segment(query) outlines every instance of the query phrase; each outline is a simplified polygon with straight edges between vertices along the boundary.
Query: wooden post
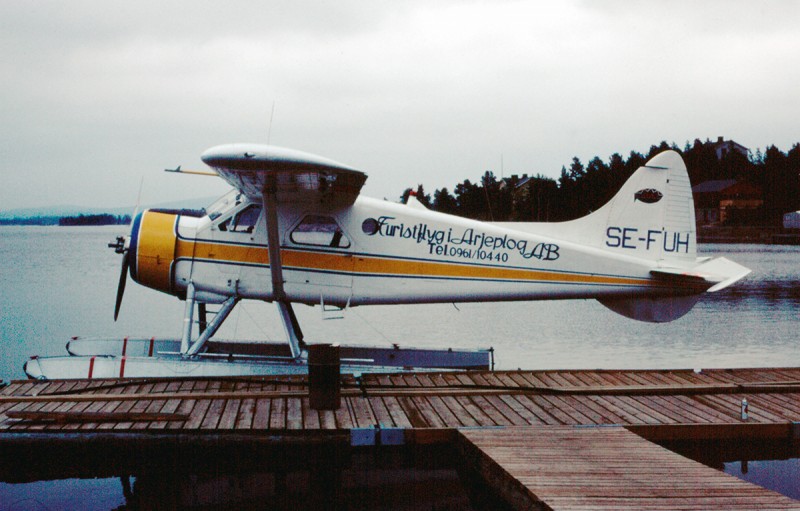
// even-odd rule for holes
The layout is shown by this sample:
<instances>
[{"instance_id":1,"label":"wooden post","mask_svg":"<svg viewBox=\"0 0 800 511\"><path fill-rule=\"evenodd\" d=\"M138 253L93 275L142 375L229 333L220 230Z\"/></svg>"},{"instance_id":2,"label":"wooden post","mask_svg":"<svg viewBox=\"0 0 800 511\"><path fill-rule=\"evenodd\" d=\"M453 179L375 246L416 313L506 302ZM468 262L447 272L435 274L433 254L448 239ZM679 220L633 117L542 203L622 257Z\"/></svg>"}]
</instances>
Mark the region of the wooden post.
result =
<instances>
[{"instance_id":1,"label":"wooden post","mask_svg":"<svg viewBox=\"0 0 800 511\"><path fill-rule=\"evenodd\" d=\"M340 370L340 356L338 344L316 344L308 346L309 395L311 408L317 410L335 410L339 408L341 403L340 389L341 385Z\"/></svg>"}]
</instances>

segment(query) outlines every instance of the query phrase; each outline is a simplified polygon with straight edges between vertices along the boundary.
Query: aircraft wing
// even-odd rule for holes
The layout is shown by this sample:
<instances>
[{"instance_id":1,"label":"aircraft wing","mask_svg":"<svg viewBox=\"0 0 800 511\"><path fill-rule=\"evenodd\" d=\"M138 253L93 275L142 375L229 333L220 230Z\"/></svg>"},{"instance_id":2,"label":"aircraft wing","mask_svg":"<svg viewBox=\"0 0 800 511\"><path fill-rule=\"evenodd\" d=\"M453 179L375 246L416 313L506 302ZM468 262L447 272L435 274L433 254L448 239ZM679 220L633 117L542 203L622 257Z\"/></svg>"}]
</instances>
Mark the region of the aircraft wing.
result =
<instances>
[{"instance_id":1,"label":"aircraft wing","mask_svg":"<svg viewBox=\"0 0 800 511\"><path fill-rule=\"evenodd\" d=\"M216 171L221 177L255 201L260 201L265 191L274 191L277 202L319 202L334 206L344 206L352 203L358 195L367 177L365 173L329 159L303 152L274 146L253 144L230 144L213 147L202 154L201 159Z\"/></svg>"}]
</instances>

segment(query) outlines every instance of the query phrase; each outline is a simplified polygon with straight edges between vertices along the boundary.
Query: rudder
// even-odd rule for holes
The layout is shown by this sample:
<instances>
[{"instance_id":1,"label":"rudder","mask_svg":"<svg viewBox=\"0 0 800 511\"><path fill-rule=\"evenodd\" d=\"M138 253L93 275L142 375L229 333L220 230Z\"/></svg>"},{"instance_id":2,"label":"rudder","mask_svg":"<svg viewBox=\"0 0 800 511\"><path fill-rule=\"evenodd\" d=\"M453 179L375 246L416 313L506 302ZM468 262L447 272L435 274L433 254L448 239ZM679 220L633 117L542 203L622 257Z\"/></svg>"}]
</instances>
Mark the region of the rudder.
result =
<instances>
[{"instance_id":1,"label":"rudder","mask_svg":"<svg viewBox=\"0 0 800 511\"><path fill-rule=\"evenodd\" d=\"M696 231L693 199L687 171L681 156L676 151L668 150L655 156L633 174L609 203L590 215L568 223L572 231L570 237L576 239L582 239L600 248L624 255L629 255L651 260L695 263L696 255Z\"/></svg>"}]
</instances>

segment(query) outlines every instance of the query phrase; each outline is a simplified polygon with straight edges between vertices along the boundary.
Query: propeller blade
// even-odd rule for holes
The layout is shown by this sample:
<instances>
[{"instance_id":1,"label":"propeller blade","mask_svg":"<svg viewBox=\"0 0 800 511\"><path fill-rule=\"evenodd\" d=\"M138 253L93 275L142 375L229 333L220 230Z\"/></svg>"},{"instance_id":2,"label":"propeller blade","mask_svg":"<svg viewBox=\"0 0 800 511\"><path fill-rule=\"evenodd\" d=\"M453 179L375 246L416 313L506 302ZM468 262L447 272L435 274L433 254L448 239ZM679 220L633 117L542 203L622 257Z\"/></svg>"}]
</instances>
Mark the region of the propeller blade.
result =
<instances>
[{"instance_id":1,"label":"propeller blade","mask_svg":"<svg viewBox=\"0 0 800 511\"><path fill-rule=\"evenodd\" d=\"M125 237L119 235L114 243L109 243L109 248L114 248L116 253L122 254L122 263L120 276L116 298L114 316L114 321L117 321L126 284L127 277L130 264L130 256L129 249L125 244ZM131 217L133 223L139 212L144 179L142 175L138 194L134 211ZM134 234L131 231L131 236Z\"/></svg>"},{"instance_id":2,"label":"propeller blade","mask_svg":"<svg viewBox=\"0 0 800 511\"><path fill-rule=\"evenodd\" d=\"M114 315L114 321L117 321L125 288L129 266L129 260L127 252L123 254L121 269L121 272L117 291Z\"/></svg>"}]
</instances>

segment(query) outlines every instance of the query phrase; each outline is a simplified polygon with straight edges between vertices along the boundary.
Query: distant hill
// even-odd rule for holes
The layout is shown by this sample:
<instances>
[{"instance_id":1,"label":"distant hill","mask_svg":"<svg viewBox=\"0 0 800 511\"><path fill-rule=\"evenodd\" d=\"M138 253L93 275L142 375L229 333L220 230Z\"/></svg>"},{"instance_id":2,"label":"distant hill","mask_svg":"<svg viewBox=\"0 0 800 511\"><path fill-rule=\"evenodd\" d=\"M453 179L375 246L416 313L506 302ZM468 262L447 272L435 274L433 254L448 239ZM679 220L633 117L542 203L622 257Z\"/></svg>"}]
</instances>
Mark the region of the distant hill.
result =
<instances>
[{"instance_id":1,"label":"distant hill","mask_svg":"<svg viewBox=\"0 0 800 511\"><path fill-rule=\"evenodd\" d=\"M0 211L0 220L48 217L73 217L81 215L98 215L107 214L116 216L129 215L133 213L135 206L115 207L86 207L66 205L32 208L20 208ZM183 209L201 209L211 204L217 196L154 204L142 205L139 209L154 208Z\"/></svg>"}]
</instances>

